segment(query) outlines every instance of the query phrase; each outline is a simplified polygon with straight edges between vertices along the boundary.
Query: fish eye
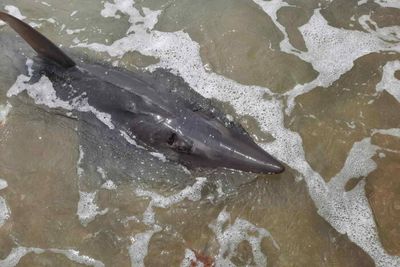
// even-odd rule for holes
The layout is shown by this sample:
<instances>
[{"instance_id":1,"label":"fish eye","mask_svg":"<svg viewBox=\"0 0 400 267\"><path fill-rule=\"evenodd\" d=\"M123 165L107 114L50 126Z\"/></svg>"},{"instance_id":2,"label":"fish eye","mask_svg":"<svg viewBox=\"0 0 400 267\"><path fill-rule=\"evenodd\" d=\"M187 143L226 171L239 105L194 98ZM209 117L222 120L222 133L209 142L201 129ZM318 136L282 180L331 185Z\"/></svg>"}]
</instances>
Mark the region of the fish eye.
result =
<instances>
[{"instance_id":1,"label":"fish eye","mask_svg":"<svg viewBox=\"0 0 400 267\"><path fill-rule=\"evenodd\" d=\"M171 146L174 144L177 138L177 137L176 133L172 133L169 137L167 141L167 143Z\"/></svg>"},{"instance_id":2,"label":"fish eye","mask_svg":"<svg viewBox=\"0 0 400 267\"><path fill-rule=\"evenodd\" d=\"M184 153L188 153L191 151L192 145L191 145L181 138L175 133L171 133L168 138L167 140L167 144L174 150L178 152Z\"/></svg>"}]
</instances>

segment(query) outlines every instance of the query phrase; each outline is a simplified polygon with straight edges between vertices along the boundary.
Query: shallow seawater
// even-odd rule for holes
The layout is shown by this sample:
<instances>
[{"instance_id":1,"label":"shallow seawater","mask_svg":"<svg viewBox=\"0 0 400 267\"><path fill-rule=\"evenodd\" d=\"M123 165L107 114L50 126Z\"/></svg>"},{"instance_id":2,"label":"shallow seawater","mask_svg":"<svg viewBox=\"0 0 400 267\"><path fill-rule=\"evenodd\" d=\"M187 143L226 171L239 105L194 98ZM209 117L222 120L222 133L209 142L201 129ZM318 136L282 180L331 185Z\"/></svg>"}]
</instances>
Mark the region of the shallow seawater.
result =
<instances>
[{"instance_id":1,"label":"shallow seawater","mask_svg":"<svg viewBox=\"0 0 400 267\"><path fill-rule=\"evenodd\" d=\"M400 266L400 3L396 0L307 0L303 1L283 0L170 0L42 1L0 0L0 8L20 17L68 51L73 57L102 62L131 70L165 68L180 76L194 89L239 121L262 147L285 163L286 171L279 175L258 175L221 170L188 170L137 149L124 153L130 145L124 138L113 139L97 130L101 123L90 125L67 117L58 109L53 109L24 92L11 96L9 92L21 74L4 48L0 54L0 266L312 266ZM24 47L26 56L33 55L7 26L0 24L0 46Z\"/></svg>"}]
</instances>

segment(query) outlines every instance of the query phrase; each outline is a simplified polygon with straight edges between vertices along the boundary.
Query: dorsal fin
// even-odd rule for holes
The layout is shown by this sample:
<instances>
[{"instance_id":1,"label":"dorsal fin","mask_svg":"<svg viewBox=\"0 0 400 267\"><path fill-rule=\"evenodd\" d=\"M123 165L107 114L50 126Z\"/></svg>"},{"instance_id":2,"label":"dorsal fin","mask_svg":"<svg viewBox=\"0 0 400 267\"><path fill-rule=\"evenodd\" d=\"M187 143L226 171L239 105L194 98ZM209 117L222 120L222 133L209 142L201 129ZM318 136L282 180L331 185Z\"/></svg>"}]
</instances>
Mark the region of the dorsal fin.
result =
<instances>
[{"instance_id":1,"label":"dorsal fin","mask_svg":"<svg viewBox=\"0 0 400 267\"><path fill-rule=\"evenodd\" d=\"M64 52L48 39L36 30L34 29L26 23L18 19L13 16L6 13L0 11L0 19L7 23L11 27L36 51L38 55L42 57L53 61L66 68L72 67L76 65L74 61L64 53Z\"/></svg>"}]
</instances>

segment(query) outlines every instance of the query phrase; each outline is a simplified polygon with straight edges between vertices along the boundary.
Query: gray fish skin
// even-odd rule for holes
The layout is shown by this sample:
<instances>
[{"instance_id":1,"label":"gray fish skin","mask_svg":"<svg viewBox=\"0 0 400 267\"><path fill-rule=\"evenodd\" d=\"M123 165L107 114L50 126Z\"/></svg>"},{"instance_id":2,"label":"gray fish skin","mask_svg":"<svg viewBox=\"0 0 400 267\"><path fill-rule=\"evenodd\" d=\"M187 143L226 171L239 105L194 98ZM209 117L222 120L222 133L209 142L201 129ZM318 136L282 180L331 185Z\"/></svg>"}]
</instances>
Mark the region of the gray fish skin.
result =
<instances>
[{"instance_id":1,"label":"gray fish skin","mask_svg":"<svg viewBox=\"0 0 400 267\"><path fill-rule=\"evenodd\" d=\"M280 173L284 171L284 166L256 144L246 132L237 123L231 123L217 111L206 110L191 100L186 99L173 92L173 88L165 88L154 75L149 73L131 72L98 64L81 63L76 64L68 57L57 53L59 49L55 45L57 51L40 51L40 56L34 59L32 83L38 80L43 75L47 76L53 84L57 97L65 101L72 101L78 97L83 98L98 111L110 114L112 123L115 127L115 134L119 134L123 130L140 145L148 149L162 153L170 160L178 162L189 168L203 167L208 168L216 168L220 167L255 173ZM40 47L36 42L45 42L44 48L53 49L51 45L47 44L49 40L34 30L33 37L29 35L29 41ZM20 27L18 19L6 17L12 21L14 29ZM198 103L204 102L204 98L196 93L192 93ZM163 69L155 72L168 77L169 73ZM22 37L27 40L24 35L29 34L24 23ZM188 90L194 91L188 86Z\"/></svg>"}]
</instances>

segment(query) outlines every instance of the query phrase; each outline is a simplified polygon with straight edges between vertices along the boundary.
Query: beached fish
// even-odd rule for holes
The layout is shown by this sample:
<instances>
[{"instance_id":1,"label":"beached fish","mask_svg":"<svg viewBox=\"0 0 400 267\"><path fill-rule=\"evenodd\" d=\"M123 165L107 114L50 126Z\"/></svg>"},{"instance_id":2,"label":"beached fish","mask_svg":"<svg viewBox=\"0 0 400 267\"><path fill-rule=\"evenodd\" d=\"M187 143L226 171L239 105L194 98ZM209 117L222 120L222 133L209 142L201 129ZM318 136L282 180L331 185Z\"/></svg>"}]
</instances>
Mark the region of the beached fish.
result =
<instances>
[{"instance_id":1,"label":"beached fish","mask_svg":"<svg viewBox=\"0 0 400 267\"><path fill-rule=\"evenodd\" d=\"M166 70L157 70L153 73L139 72L133 72L95 63L76 62L44 36L24 22L4 12L0 12L0 19L4 21L16 31L36 52L38 56L34 58L29 67L29 81L24 81L32 85L47 79L51 82L57 99L53 100L54 106L81 113L93 113L97 119L104 123L117 134L124 134L138 146L151 151L161 153L169 160L178 162L190 168L202 167L209 168L215 168L220 167L258 173L280 173L284 171L284 166L256 144L245 130L238 124L229 120L220 112L206 103L207 101L188 86L188 94L175 92L169 77L175 76Z\"/></svg>"}]
</instances>

